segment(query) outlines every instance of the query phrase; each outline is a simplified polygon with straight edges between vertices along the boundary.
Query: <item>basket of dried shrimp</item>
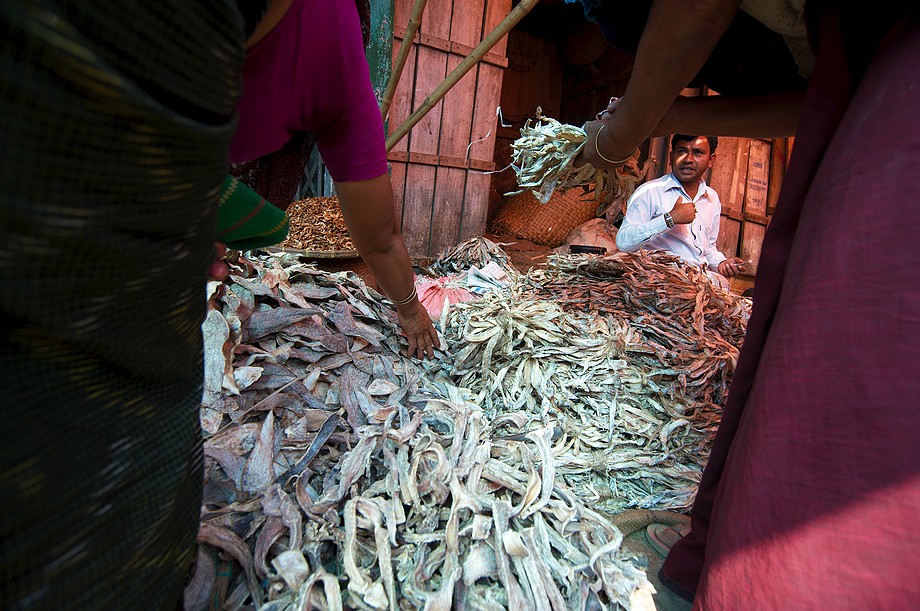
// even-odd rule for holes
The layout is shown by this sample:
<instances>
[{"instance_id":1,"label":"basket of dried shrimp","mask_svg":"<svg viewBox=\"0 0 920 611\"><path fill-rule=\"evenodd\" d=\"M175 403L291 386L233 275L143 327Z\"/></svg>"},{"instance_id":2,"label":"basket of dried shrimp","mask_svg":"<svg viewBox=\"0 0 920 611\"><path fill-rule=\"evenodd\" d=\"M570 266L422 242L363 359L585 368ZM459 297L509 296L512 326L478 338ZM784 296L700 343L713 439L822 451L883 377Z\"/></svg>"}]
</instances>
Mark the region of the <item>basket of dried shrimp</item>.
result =
<instances>
[{"instance_id":1,"label":"basket of dried shrimp","mask_svg":"<svg viewBox=\"0 0 920 611\"><path fill-rule=\"evenodd\" d=\"M292 252L312 258L354 258L358 256L340 209L337 197L313 197L293 202L286 210L290 221L290 229L287 239L277 246L265 250Z\"/></svg>"}]
</instances>

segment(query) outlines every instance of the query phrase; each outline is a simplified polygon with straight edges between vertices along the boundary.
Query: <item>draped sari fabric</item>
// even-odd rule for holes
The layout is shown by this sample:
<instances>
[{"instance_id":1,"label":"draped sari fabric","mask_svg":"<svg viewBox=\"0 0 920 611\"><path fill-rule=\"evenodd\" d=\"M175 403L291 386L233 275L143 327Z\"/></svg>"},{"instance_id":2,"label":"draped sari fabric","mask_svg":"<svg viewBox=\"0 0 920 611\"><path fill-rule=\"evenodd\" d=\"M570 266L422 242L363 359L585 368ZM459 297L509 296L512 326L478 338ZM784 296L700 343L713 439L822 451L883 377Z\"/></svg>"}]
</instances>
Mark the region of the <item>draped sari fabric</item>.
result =
<instances>
[{"instance_id":1,"label":"draped sari fabric","mask_svg":"<svg viewBox=\"0 0 920 611\"><path fill-rule=\"evenodd\" d=\"M692 532L673 548L663 567L662 579L695 600L695 609L893 609L914 606L920 595L915 559L920 540L915 518L920 512L920 378L917 374L920 351L920 216L912 185L920 160L920 118L916 112L920 78L920 34L914 9L869 16L828 3L819 13L817 61L797 131L794 150L775 215L765 237L754 295L754 308L723 418L693 509Z\"/></svg>"}]
</instances>

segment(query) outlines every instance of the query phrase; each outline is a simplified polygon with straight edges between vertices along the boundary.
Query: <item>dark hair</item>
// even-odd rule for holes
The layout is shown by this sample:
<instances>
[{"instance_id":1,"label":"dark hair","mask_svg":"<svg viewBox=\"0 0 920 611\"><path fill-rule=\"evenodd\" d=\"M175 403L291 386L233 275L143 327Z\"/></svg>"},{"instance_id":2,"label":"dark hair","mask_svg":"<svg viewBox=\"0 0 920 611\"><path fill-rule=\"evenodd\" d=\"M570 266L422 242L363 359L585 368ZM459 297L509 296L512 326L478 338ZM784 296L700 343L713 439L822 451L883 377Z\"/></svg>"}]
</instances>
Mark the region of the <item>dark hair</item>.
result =
<instances>
[{"instance_id":1,"label":"dark hair","mask_svg":"<svg viewBox=\"0 0 920 611\"><path fill-rule=\"evenodd\" d=\"M672 151L678 141L693 141L700 136L683 134L674 134L672 137L670 143ZM706 136L710 146L710 154L714 154L716 151L718 143L718 138L714 136Z\"/></svg>"}]
</instances>

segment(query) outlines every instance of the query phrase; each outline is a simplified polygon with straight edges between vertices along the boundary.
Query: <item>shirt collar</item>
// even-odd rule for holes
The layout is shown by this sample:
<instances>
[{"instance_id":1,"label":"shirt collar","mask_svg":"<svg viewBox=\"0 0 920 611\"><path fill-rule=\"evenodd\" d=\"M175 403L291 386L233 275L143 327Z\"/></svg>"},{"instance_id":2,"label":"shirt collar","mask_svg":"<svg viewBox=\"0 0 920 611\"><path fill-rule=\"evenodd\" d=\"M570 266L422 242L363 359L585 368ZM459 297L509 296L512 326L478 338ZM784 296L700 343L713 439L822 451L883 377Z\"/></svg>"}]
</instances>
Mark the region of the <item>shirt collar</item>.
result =
<instances>
[{"instance_id":1,"label":"shirt collar","mask_svg":"<svg viewBox=\"0 0 920 611\"><path fill-rule=\"evenodd\" d=\"M667 175L666 180L667 185L665 189L667 191L674 189L678 189L689 198L689 196L684 189L682 185L672 172ZM708 197L712 189L706 184L705 180L701 178L696 200L705 195Z\"/></svg>"}]
</instances>

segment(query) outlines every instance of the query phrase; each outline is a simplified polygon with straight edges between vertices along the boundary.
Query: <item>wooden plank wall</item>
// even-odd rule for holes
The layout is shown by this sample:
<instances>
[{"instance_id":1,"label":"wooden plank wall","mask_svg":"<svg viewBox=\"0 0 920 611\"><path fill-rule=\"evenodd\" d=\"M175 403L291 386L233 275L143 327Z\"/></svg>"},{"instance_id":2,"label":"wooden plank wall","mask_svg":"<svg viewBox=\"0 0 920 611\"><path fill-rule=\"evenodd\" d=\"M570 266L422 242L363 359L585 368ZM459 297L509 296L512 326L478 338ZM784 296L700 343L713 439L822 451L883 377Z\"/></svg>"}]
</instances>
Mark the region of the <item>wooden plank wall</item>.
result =
<instances>
[{"instance_id":1,"label":"wooden plank wall","mask_svg":"<svg viewBox=\"0 0 920 611\"><path fill-rule=\"evenodd\" d=\"M504 38L478 65L468 72L389 154L397 211L410 254L416 257L433 257L467 237L485 233L491 176L483 172L494 169L493 155L495 143L496 109L499 103L503 70L507 64ZM429 0L391 107L388 129L391 133L407 118L462 60L511 10L511 0ZM413 0L396 0L394 23L394 58L402 43ZM476 139L484 139L472 145L467 157L467 149Z\"/></svg>"},{"instance_id":2,"label":"wooden plank wall","mask_svg":"<svg viewBox=\"0 0 920 611\"><path fill-rule=\"evenodd\" d=\"M467 192L463 212L460 238L464 239L484 233L487 225L491 183L491 176L482 172L495 170L494 155L498 127L497 112L500 102L504 72L507 67L507 58L501 66L487 62L479 64L477 88L473 113L473 128L469 158L471 170L467 175ZM511 0L487 0L481 37L488 35L511 11ZM495 55L506 58L508 36L504 36L491 51ZM466 0L455 0L462 7Z\"/></svg>"},{"instance_id":3,"label":"wooden plank wall","mask_svg":"<svg viewBox=\"0 0 920 611\"><path fill-rule=\"evenodd\" d=\"M514 28L509 34L507 49L508 66L502 82L501 100L502 118L508 127L498 126L494 158L496 169L507 168L511 162L512 151L511 144L520 137L520 128L535 115L538 106L545 116L556 118L560 117L563 82L563 68L559 58L559 50L554 42ZM504 202L504 194L518 189L513 170L507 169L492 175L490 215L494 214Z\"/></svg>"}]
</instances>

